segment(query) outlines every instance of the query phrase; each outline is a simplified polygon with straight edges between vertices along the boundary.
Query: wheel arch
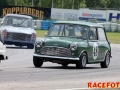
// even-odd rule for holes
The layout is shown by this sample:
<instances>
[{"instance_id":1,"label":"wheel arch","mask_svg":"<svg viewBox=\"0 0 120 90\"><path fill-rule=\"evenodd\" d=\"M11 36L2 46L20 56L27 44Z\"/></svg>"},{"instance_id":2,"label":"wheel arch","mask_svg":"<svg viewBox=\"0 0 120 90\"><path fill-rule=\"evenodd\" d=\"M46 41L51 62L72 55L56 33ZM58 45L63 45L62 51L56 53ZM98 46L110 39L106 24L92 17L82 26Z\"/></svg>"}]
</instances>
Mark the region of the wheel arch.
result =
<instances>
[{"instance_id":1,"label":"wheel arch","mask_svg":"<svg viewBox=\"0 0 120 90\"><path fill-rule=\"evenodd\" d=\"M110 58L111 57L111 53L110 50L106 50L103 61L105 61L106 55L109 51L110 54Z\"/></svg>"},{"instance_id":2,"label":"wheel arch","mask_svg":"<svg viewBox=\"0 0 120 90\"><path fill-rule=\"evenodd\" d=\"M88 55L87 51L84 50L80 53L79 58L80 58L83 52L84 53L87 55L87 64L88 62Z\"/></svg>"},{"instance_id":3,"label":"wheel arch","mask_svg":"<svg viewBox=\"0 0 120 90\"><path fill-rule=\"evenodd\" d=\"M2 55L0 55L0 60L4 60L4 56Z\"/></svg>"}]
</instances>

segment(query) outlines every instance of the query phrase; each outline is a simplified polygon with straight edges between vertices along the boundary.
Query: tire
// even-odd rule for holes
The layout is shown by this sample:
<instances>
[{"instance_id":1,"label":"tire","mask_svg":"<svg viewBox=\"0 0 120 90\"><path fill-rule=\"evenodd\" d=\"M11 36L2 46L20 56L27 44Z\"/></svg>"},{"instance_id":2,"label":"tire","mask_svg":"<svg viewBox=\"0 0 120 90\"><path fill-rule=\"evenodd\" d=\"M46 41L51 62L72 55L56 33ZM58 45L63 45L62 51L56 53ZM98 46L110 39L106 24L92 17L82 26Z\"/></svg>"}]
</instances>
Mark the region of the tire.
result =
<instances>
[{"instance_id":1,"label":"tire","mask_svg":"<svg viewBox=\"0 0 120 90\"><path fill-rule=\"evenodd\" d=\"M65 63L60 65L64 66L62 67L67 67L68 65L69 64Z\"/></svg>"},{"instance_id":2,"label":"tire","mask_svg":"<svg viewBox=\"0 0 120 90\"><path fill-rule=\"evenodd\" d=\"M26 47L29 49L33 49L34 47L34 45L32 44L30 44Z\"/></svg>"},{"instance_id":3,"label":"tire","mask_svg":"<svg viewBox=\"0 0 120 90\"><path fill-rule=\"evenodd\" d=\"M76 62L76 68L81 69L85 68L87 61L87 57L86 53L82 53L81 57L80 55L80 60Z\"/></svg>"},{"instance_id":4,"label":"tire","mask_svg":"<svg viewBox=\"0 0 120 90\"><path fill-rule=\"evenodd\" d=\"M22 45L19 47L22 48Z\"/></svg>"},{"instance_id":5,"label":"tire","mask_svg":"<svg viewBox=\"0 0 120 90\"><path fill-rule=\"evenodd\" d=\"M101 68L107 68L109 66L110 62L110 53L108 52L107 51L104 62L101 62L100 64Z\"/></svg>"},{"instance_id":6,"label":"tire","mask_svg":"<svg viewBox=\"0 0 120 90\"><path fill-rule=\"evenodd\" d=\"M37 57L33 56L33 63L35 67L41 67L43 64L43 60L41 60Z\"/></svg>"}]
</instances>

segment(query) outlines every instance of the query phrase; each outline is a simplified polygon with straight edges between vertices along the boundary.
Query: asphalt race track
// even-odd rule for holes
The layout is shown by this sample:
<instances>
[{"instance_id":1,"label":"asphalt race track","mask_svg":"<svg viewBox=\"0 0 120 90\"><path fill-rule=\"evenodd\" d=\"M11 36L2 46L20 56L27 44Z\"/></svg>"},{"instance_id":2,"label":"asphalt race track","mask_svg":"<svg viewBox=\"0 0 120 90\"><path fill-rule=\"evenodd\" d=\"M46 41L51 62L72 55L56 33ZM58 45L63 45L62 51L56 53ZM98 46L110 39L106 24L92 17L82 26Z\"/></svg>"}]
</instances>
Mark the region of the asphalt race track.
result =
<instances>
[{"instance_id":1,"label":"asphalt race track","mask_svg":"<svg viewBox=\"0 0 120 90\"><path fill-rule=\"evenodd\" d=\"M35 68L33 65L32 61L34 50L35 49L26 49L26 47L21 49L19 47L11 46L7 46L7 54L9 58L7 61L2 61L0 64L0 90L81 90L77 88L88 88L87 85L88 82L115 82L119 81L120 83L120 57L119 59L120 53L120 45L111 44L112 48L112 55L111 62L109 68L105 69L100 68L100 66L99 64L95 64L87 65L85 69L76 69L75 65L70 64L68 67L63 67L60 65L55 63L45 62L41 68Z\"/></svg>"}]
</instances>

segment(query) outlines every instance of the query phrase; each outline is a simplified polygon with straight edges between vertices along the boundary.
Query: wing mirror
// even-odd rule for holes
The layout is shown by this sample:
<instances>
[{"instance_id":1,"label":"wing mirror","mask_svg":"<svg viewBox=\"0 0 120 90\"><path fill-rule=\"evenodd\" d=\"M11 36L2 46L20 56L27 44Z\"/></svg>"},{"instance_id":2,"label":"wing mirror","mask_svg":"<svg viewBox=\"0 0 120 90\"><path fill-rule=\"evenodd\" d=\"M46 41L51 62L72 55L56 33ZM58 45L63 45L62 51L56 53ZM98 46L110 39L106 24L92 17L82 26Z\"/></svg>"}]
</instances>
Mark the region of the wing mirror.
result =
<instances>
[{"instance_id":1,"label":"wing mirror","mask_svg":"<svg viewBox=\"0 0 120 90\"><path fill-rule=\"evenodd\" d=\"M2 22L0 24L1 25L4 23Z\"/></svg>"}]
</instances>

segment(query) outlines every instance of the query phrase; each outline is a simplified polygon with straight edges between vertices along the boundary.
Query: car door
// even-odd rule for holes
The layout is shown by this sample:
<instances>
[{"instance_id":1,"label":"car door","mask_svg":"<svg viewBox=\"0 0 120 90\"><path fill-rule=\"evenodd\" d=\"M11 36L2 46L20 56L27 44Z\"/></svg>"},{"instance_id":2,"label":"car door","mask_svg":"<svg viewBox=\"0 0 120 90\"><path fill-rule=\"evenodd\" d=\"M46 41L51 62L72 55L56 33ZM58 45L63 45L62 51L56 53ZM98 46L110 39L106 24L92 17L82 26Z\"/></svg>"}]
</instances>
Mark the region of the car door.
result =
<instances>
[{"instance_id":1,"label":"car door","mask_svg":"<svg viewBox=\"0 0 120 90\"><path fill-rule=\"evenodd\" d=\"M99 61L100 57L99 53L100 55L100 48L99 44L98 35L97 28L96 27L92 27L92 29L91 27L88 33L88 56L89 62L95 62Z\"/></svg>"},{"instance_id":2,"label":"car door","mask_svg":"<svg viewBox=\"0 0 120 90\"><path fill-rule=\"evenodd\" d=\"M108 44L105 33L104 28L98 28L98 34L99 46L100 50L99 51L99 60L102 60L103 61L105 56L105 52L106 54Z\"/></svg>"}]
</instances>

